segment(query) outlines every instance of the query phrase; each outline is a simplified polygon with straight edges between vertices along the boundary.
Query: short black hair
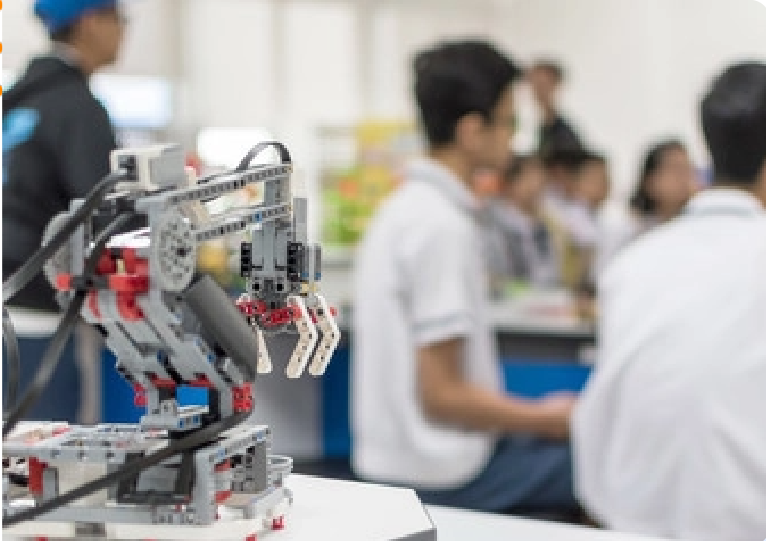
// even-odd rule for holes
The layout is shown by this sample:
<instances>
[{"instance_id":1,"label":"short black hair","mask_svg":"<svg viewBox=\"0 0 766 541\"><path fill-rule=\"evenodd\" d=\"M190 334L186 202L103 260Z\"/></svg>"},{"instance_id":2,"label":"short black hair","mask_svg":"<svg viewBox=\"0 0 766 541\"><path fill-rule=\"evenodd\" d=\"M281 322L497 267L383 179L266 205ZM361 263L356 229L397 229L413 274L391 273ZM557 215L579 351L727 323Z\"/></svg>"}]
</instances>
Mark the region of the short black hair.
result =
<instances>
[{"instance_id":1,"label":"short black hair","mask_svg":"<svg viewBox=\"0 0 766 541\"><path fill-rule=\"evenodd\" d=\"M642 164L636 189L630 201L631 207L640 214L644 216L651 216L656 212L657 208L656 202L650 195L648 191L648 186L649 180L657 171L662 165L668 153L675 150L686 152L686 148L682 142L676 138L669 138L655 143L650 147L646 153Z\"/></svg>"},{"instance_id":2,"label":"short black hair","mask_svg":"<svg viewBox=\"0 0 766 541\"><path fill-rule=\"evenodd\" d=\"M513 157L505 171L503 177L504 185L507 186L514 184L518 180L519 180L529 167L537 166L542 168L542 163L538 156L531 154L521 154Z\"/></svg>"},{"instance_id":3,"label":"short black hair","mask_svg":"<svg viewBox=\"0 0 766 541\"><path fill-rule=\"evenodd\" d=\"M539 59L532 64L532 69L545 71L553 77L557 83L563 82L566 76L565 69L561 63L552 59Z\"/></svg>"},{"instance_id":4,"label":"short black hair","mask_svg":"<svg viewBox=\"0 0 766 541\"><path fill-rule=\"evenodd\" d=\"M579 164L580 168L594 163L606 166L608 163L606 156L597 152L589 150L585 150L581 155Z\"/></svg>"},{"instance_id":5,"label":"short black hair","mask_svg":"<svg viewBox=\"0 0 766 541\"><path fill-rule=\"evenodd\" d=\"M521 70L513 61L487 42L467 40L442 43L431 49L418 53L414 61L415 96L425 134L432 147L439 147L453 142L456 127L461 118L468 114L479 113L485 120L490 121L494 110L507 87L521 76Z\"/></svg>"},{"instance_id":6,"label":"short black hair","mask_svg":"<svg viewBox=\"0 0 766 541\"><path fill-rule=\"evenodd\" d=\"M541 158L546 168L560 167L574 172L580 167L587 155L587 152L581 148L571 145L563 146L552 146L541 153Z\"/></svg>"},{"instance_id":7,"label":"short black hair","mask_svg":"<svg viewBox=\"0 0 766 541\"><path fill-rule=\"evenodd\" d=\"M58 29L50 33L49 36L51 40L57 43L67 44L71 43L74 36L75 25L72 23Z\"/></svg>"},{"instance_id":8,"label":"short black hair","mask_svg":"<svg viewBox=\"0 0 766 541\"><path fill-rule=\"evenodd\" d=\"M703 130L712 159L715 182L741 184L747 186L754 184L766 160L766 64L761 62L743 62L729 67L715 80L702 101L701 112Z\"/></svg>"}]
</instances>

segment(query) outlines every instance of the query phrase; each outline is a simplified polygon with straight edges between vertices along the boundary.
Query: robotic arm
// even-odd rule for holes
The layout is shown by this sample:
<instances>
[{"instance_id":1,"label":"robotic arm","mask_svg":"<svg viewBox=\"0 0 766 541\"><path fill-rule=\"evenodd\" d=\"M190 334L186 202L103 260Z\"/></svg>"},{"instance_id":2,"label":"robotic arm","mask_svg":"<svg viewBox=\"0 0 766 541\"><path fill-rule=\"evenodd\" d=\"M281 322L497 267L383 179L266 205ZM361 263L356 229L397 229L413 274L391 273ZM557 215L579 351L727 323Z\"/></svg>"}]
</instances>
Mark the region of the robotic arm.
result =
<instances>
[{"instance_id":1,"label":"robotic arm","mask_svg":"<svg viewBox=\"0 0 766 541\"><path fill-rule=\"evenodd\" d=\"M5 474L4 513L7 525L16 513L30 509L30 498L38 504L54 499L77 483L70 472L80 467L86 479L134 460L147 459L153 450L171 448L174 441L202 434L219 425L227 428L183 453L171 455L108 490L42 515L42 522L95 523L130 529L131 536L143 525L186 525L165 532L167 539L188 536L188 527L213 527L222 521L218 506L229 506L245 531L256 517L266 517L276 526L292 496L281 484L290 469L290 459L270 455L270 428L243 422L253 410L252 384L257 374L271 372L273 360L286 362L286 376L297 379L307 367L314 376L322 375L341 337L333 313L317 288L321 273L321 249L307 242L307 199L293 196L290 183L292 168L286 148L274 142L282 157L282 164L250 167L250 156L234 171L197 181L187 174L181 150L173 145L113 152L112 170L126 172L116 189L45 265L45 273L65 303L78 291L85 294L81 317L99 329L117 358L117 370L133 387L135 404L147 408L138 426L104 425L97 427L40 427L5 441L4 457L9 463L27 460L28 490L10 486L10 476ZM248 289L235 303L210 277L196 272L196 253L199 242L233 234L243 235L239 262ZM219 215L209 215L201 203L252 184L263 185L264 202ZM101 254L93 240L93 221L130 215L144 216L150 227L110 237ZM176 392L183 386L208 388L208 406L179 406ZM69 217L60 215L50 223L45 239L53 238ZM284 360L284 348L270 349L290 337L295 345ZM69 212L74 214L84 202L74 201ZM92 270L84 262L97 258Z\"/></svg>"}]
</instances>

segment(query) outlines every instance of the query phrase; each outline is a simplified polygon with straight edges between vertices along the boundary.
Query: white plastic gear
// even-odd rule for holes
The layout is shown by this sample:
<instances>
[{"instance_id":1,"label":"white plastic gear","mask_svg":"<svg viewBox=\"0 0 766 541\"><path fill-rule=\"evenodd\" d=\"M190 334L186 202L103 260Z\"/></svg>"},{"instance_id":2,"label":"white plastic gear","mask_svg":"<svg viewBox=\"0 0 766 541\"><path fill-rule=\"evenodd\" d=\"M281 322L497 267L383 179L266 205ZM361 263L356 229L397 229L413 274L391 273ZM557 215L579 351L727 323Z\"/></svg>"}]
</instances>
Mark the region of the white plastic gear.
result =
<instances>
[{"instance_id":1,"label":"white plastic gear","mask_svg":"<svg viewBox=\"0 0 766 541\"><path fill-rule=\"evenodd\" d=\"M56 251L52 257L47 260L43 267L43 271L46 278L51 285L55 285L56 281L56 277L60 274L70 274L72 266L72 252L70 243L66 242ZM66 212L61 212L53 217L53 218L48 224L43 234L42 241L43 246L47 244L62 228L71 215Z\"/></svg>"},{"instance_id":2,"label":"white plastic gear","mask_svg":"<svg viewBox=\"0 0 766 541\"><path fill-rule=\"evenodd\" d=\"M178 212L174 210L166 213L161 217L157 224L152 226L150 247L152 264L150 268L151 278L158 281L161 289L172 292L181 292L191 283L196 268L197 246L190 221Z\"/></svg>"}]
</instances>

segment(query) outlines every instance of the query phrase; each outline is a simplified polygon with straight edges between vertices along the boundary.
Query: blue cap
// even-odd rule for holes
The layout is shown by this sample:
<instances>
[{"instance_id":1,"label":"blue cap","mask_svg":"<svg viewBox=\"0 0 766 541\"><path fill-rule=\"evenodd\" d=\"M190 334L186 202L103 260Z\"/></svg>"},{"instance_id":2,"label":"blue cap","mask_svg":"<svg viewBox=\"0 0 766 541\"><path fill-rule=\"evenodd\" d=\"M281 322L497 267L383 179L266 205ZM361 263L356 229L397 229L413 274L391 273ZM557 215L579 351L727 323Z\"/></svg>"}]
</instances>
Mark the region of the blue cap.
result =
<instances>
[{"instance_id":1,"label":"blue cap","mask_svg":"<svg viewBox=\"0 0 766 541\"><path fill-rule=\"evenodd\" d=\"M35 0L34 9L35 15L39 17L50 33L55 32L73 23L88 11L113 6L117 4L117 0Z\"/></svg>"}]
</instances>

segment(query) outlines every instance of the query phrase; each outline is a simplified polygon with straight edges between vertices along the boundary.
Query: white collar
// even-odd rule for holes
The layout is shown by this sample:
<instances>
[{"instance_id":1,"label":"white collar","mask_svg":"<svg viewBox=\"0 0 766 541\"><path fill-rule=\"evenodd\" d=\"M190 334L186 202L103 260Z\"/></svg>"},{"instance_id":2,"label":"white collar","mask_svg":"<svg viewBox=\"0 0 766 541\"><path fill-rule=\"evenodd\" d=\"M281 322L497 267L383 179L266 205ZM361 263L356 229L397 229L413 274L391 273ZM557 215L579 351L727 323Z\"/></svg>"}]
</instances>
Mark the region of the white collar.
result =
<instances>
[{"instance_id":1,"label":"white collar","mask_svg":"<svg viewBox=\"0 0 766 541\"><path fill-rule=\"evenodd\" d=\"M721 213L747 215L766 215L766 209L757 198L743 190L731 188L709 188L694 196L687 205L684 212L691 215L700 214L714 214Z\"/></svg>"},{"instance_id":2,"label":"white collar","mask_svg":"<svg viewBox=\"0 0 766 541\"><path fill-rule=\"evenodd\" d=\"M50 54L63 62L79 69L81 69L81 55L75 48L67 44L61 43L54 43Z\"/></svg>"},{"instance_id":3,"label":"white collar","mask_svg":"<svg viewBox=\"0 0 766 541\"><path fill-rule=\"evenodd\" d=\"M405 171L405 178L409 181L421 181L428 182L460 207L471 213L476 213L480 208L480 202L454 173L445 166L433 159L424 157L411 160L407 165Z\"/></svg>"},{"instance_id":4,"label":"white collar","mask_svg":"<svg viewBox=\"0 0 766 541\"><path fill-rule=\"evenodd\" d=\"M498 221L502 224L516 231L531 234L534 232L537 222L534 218L524 213L513 204L506 201L499 200L493 203L493 211Z\"/></svg>"}]
</instances>

